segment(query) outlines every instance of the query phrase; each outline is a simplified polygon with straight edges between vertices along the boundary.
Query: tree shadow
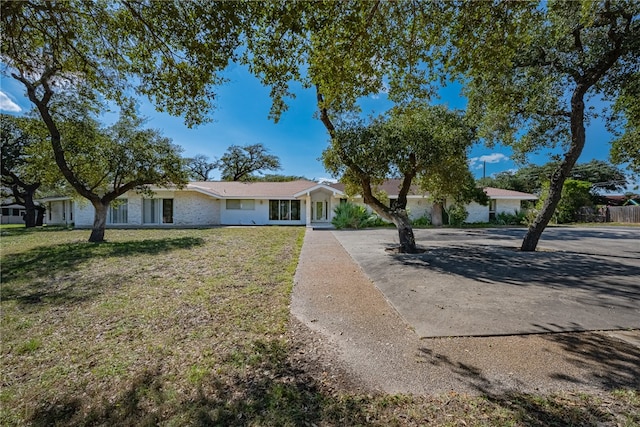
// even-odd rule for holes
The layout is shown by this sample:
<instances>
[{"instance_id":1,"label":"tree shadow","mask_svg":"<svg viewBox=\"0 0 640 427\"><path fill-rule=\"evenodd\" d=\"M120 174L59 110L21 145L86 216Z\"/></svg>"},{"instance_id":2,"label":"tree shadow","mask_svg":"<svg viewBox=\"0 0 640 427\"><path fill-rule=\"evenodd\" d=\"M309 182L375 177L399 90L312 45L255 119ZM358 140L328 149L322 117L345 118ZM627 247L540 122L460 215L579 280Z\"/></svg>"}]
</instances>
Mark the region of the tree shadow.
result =
<instances>
[{"instance_id":1,"label":"tree shadow","mask_svg":"<svg viewBox=\"0 0 640 427\"><path fill-rule=\"evenodd\" d=\"M1 301L15 300L23 304L37 304L46 299L50 301L59 300L68 301L85 299L90 293L88 289L82 290L83 285L75 281L61 281L54 283L45 283L42 279L52 278L79 270L83 264L95 258L126 257L141 255L155 256L167 252L195 247L204 244L204 239L193 237L152 239L122 242L108 242L97 244L86 242L79 242L37 247L24 252L3 257L1 272L2 292L0 296ZM105 285L104 280L115 283L119 282L120 277L116 268L114 273L100 279L100 284L90 283L89 287L97 289ZM93 281L89 277L88 282Z\"/></svg>"},{"instance_id":2,"label":"tree shadow","mask_svg":"<svg viewBox=\"0 0 640 427\"><path fill-rule=\"evenodd\" d=\"M149 426L167 423L178 425L211 426L290 425L317 425L328 419L334 424L348 425L365 418L360 407L347 400L343 401L322 391L318 382L307 373L295 366L288 357L289 346L281 341L267 343L261 342L253 343L260 356L259 362L243 366L227 377L211 373L193 386L192 394L178 400L168 385L172 380L170 376L164 376L159 368L145 371L130 381L130 386L113 401L104 401L99 405L88 406L82 399L71 394L62 396L55 402L40 402L28 422L35 426L66 425L124 425Z\"/></svg>"},{"instance_id":3,"label":"tree shadow","mask_svg":"<svg viewBox=\"0 0 640 427\"><path fill-rule=\"evenodd\" d=\"M640 275L640 266L632 265L605 257L566 252L521 252L511 248L489 245L454 245L446 247L437 247L429 249L426 253L415 255L394 255L395 264L415 269L418 274L421 268L440 273L457 275L487 284L500 283L524 287L536 285L554 289L576 289L588 291L588 295L582 295L582 302L602 306L614 306L627 309L637 310L640 305L640 283L637 279Z\"/></svg>"},{"instance_id":4,"label":"tree shadow","mask_svg":"<svg viewBox=\"0 0 640 427\"><path fill-rule=\"evenodd\" d=\"M601 390L612 391L620 389L640 390L640 348L622 340L616 338L590 332L579 332L575 333L553 333L540 335L545 339L560 346L565 361L573 365L582 373L580 377L575 377L560 371L555 372L551 368L546 374L550 381L567 384L562 389L572 389L582 386L596 387ZM456 360L444 354L440 354L426 346L418 348L418 359L435 366L445 366L464 383L483 394L490 396L497 396L504 387L498 380L493 381L483 373L482 369ZM515 384L522 384L516 380Z\"/></svg>"},{"instance_id":5,"label":"tree shadow","mask_svg":"<svg viewBox=\"0 0 640 427\"><path fill-rule=\"evenodd\" d=\"M578 334L551 334L545 335L545 339L558 344L563 348L566 361L576 366L589 371L588 381L598 384L606 390L612 390L626 388L640 390L640 348L631 344L618 339L600 334L586 333ZM573 378L562 372L557 372L551 377L560 378L578 384L583 382L583 380Z\"/></svg>"}]
</instances>

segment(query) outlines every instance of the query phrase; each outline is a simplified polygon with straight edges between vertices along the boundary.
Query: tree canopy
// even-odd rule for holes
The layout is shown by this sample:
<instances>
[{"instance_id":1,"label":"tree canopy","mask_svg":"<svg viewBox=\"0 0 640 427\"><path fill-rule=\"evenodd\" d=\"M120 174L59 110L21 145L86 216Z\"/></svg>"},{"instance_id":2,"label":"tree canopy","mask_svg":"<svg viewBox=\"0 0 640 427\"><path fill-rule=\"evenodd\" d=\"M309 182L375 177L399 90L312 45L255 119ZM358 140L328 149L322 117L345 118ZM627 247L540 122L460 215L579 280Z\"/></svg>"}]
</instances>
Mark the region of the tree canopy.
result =
<instances>
[{"instance_id":1,"label":"tree canopy","mask_svg":"<svg viewBox=\"0 0 640 427\"><path fill-rule=\"evenodd\" d=\"M219 167L222 172L221 174L222 180L231 181L251 181L255 173L259 173L264 170L277 170L281 167L279 157L268 153L268 149L262 144L261 143L241 146L231 145L219 160Z\"/></svg>"},{"instance_id":2,"label":"tree canopy","mask_svg":"<svg viewBox=\"0 0 640 427\"><path fill-rule=\"evenodd\" d=\"M385 91L398 106L432 95L433 83L455 78L462 82L470 117L476 124L478 135L490 144L498 142L511 146L523 160L529 152L550 147L559 147L565 152L552 177L547 202L522 243L522 250L534 250L560 198L563 184L585 145L585 125L593 114L586 104L600 95L614 102L626 93L637 93L632 82L637 81L640 52L639 2L622 0L614 2L548 2L542 7L538 2L374 2L332 2L317 4L269 2L249 38L248 57L254 72L271 88L275 115L284 109L284 100L289 94L289 81L296 80L316 88L321 119L332 135L331 121L343 112L357 110L357 98ZM627 139L620 137L620 157L634 155ZM626 112L630 103L618 102L618 106Z\"/></svg>"},{"instance_id":3,"label":"tree canopy","mask_svg":"<svg viewBox=\"0 0 640 427\"><path fill-rule=\"evenodd\" d=\"M540 193L544 183L549 181L558 165L558 162L549 162L543 165L528 165L517 170L501 172L492 177L483 178L479 180L480 185L532 193ZM593 160L585 163L577 163L572 169L569 175L571 179L589 182L594 194L604 190L611 191L622 190L627 184L626 174L619 168L607 162L599 160Z\"/></svg>"},{"instance_id":4,"label":"tree canopy","mask_svg":"<svg viewBox=\"0 0 640 427\"><path fill-rule=\"evenodd\" d=\"M402 251L411 253L417 250L411 225L406 210L407 196L414 179L423 177L423 186L433 182L435 192L441 197L448 195L463 199L461 188L470 180L452 181L447 185L442 184L451 175L470 176L467 163L467 152L474 140L474 133L460 112L450 111L442 106L419 105L393 110L388 117L379 117L366 124L363 120L343 121L333 130L330 146L323 154L323 161L327 170L347 185L348 192L361 194L365 202L381 217L394 223L398 229ZM385 204L376 194L376 186L392 176L402 180L397 199L392 205ZM470 182L475 186L472 177Z\"/></svg>"},{"instance_id":5,"label":"tree canopy","mask_svg":"<svg viewBox=\"0 0 640 427\"><path fill-rule=\"evenodd\" d=\"M193 158L189 158L185 159L187 171L189 175L189 178L195 181L206 181L210 180L210 175L213 170L217 169L219 163L215 160L210 162L208 156L201 154L196 154Z\"/></svg>"},{"instance_id":6,"label":"tree canopy","mask_svg":"<svg viewBox=\"0 0 640 427\"><path fill-rule=\"evenodd\" d=\"M52 179L51 172L52 166L55 166L47 148L47 132L41 122L32 118L18 117L2 114L0 120L1 183L3 188L10 191L10 197L14 197L15 203L25 206L25 227L33 227L42 222L42 217L44 210L35 203L36 192L43 184L49 187L54 186L61 177L59 173L54 173Z\"/></svg>"}]
</instances>

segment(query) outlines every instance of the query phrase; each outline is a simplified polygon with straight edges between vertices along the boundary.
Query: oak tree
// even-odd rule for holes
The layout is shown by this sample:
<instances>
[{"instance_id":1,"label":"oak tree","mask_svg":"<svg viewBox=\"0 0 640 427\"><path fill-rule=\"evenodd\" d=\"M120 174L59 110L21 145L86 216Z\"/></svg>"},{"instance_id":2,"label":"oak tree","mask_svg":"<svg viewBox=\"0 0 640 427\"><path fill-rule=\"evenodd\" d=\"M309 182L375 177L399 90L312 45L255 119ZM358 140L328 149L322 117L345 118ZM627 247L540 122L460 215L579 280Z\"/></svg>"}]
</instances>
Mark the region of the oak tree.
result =
<instances>
[{"instance_id":1,"label":"oak tree","mask_svg":"<svg viewBox=\"0 0 640 427\"><path fill-rule=\"evenodd\" d=\"M210 180L210 175L213 170L217 169L218 165L217 161L210 161L209 157L205 155L201 154L196 154L193 158L189 158L185 159L187 171L189 175L189 178L195 181L206 181Z\"/></svg>"},{"instance_id":2,"label":"oak tree","mask_svg":"<svg viewBox=\"0 0 640 427\"><path fill-rule=\"evenodd\" d=\"M530 226L521 246L522 251L534 250L560 199L564 182L569 176L586 143L586 125L595 114L611 115L606 106L596 111L598 96L613 103L637 84L640 55L640 4L636 1L607 1L602 2L580 1L549 1L542 6L533 2L508 2L500 3L470 2L447 6L451 13L448 25L443 26L441 48L449 71L461 77L468 102L468 113L478 122L478 134L489 143L498 142L509 145L523 158L529 153L543 148L558 147L563 152L550 180L549 193L539 214ZM620 107L626 110L631 106L620 102Z\"/></svg>"},{"instance_id":3,"label":"oak tree","mask_svg":"<svg viewBox=\"0 0 640 427\"><path fill-rule=\"evenodd\" d=\"M400 251L414 254L417 250L411 223L407 211L407 196L414 181L421 181L425 190L434 192L439 197L453 196L459 200L469 201L465 196L462 187L449 180L452 174L465 176L465 171L470 176L467 163L467 151L475 139L473 130L465 121L461 113L447 110L444 106L411 105L411 107L393 109L388 118L379 117L366 124L361 120L344 121L332 130L330 146L323 154L323 160L326 168L350 188L349 192L361 194L365 203L371 207L378 215L394 224L399 232ZM376 186L393 177L402 179L397 198L390 205L383 202L376 193ZM475 185L472 178L463 182Z\"/></svg>"},{"instance_id":4,"label":"oak tree","mask_svg":"<svg viewBox=\"0 0 640 427\"><path fill-rule=\"evenodd\" d=\"M251 181L255 173L259 173L264 170L276 170L280 169L280 161L278 157L268 153L268 149L262 144L253 144L241 146L231 145L219 160L219 167L222 171L221 176L222 180L231 181Z\"/></svg>"}]
</instances>

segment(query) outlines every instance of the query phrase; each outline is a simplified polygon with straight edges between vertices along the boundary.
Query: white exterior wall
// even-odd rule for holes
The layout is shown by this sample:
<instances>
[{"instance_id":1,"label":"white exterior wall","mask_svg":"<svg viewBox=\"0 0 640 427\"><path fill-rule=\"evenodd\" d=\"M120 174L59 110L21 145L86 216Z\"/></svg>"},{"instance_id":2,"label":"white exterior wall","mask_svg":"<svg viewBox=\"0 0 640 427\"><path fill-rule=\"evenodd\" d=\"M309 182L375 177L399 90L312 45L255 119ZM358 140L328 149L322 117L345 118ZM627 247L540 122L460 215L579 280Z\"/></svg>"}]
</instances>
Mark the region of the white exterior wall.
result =
<instances>
[{"instance_id":1,"label":"white exterior wall","mask_svg":"<svg viewBox=\"0 0 640 427\"><path fill-rule=\"evenodd\" d=\"M250 210L236 209L227 210L226 205L226 200L220 200L220 223L223 225L265 225L269 223L269 200L254 200L254 209Z\"/></svg>"},{"instance_id":2,"label":"white exterior wall","mask_svg":"<svg viewBox=\"0 0 640 427\"><path fill-rule=\"evenodd\" d=\"M128 225L142 225L142 202L143 198L141 194L138 194L134 192L129 192L126 194L127 202L127 215Z\"/></svg>"},{"instance_id":3,"label":"white exterior wall","mask_svg":"<svg viewBox=\"0 0 640 427\"><path fill-rule=\"evenodd\" d=\"M178 192L174 194L174 223L177 225L219 225L221 222L220 209L221 201L200 193L191 192Z\"/></svg>"},{"instance_id":4,"label":"white exterior wall","mask_svg":"<svg viewBox=\"0 0 640 427\"><path fill-rule=\"evenodd\" d=\"M432 203L426 199L422 198L418 199L408 198L407 203L407 208L409 211L409 216L412 220L420 218L426 215L430 218L432 209Z\"/></svg>"},{"instance_id":5,"label":"white exterior wall","mask_svg":"<svg viewBox=\"0 0 640 427\"><path fill-rule=\"evenodd\" d=\"M519 199L496 199L496 213L500 213L505 212L513 215L516 211L520 211L520 205L521 203Z\"/></svg>"},{"instance_id":6,"label":"white exterior wall","mask_svg":"<svg viewBox=\"0 0 640 427\"><path fill-rule=\"evenodd\" d=\"M76 227L83 228L92 227L94 218L94 209L91 203L87 199L82 199L73 204L75 205L74 213L74 223Z\"/></svg>"},{"instance_id":7,"label":"white exterior wall","mask_svg":"<svg viewBox=\"0 0 640 427\"><path fill-rule=\"evenodd\" d=\"M481 205L476 202L470 202L466 207L468 215L465 222L470 223L485 223L489 221L489 205L485 206Z\"/></svg>"}]
</instances>

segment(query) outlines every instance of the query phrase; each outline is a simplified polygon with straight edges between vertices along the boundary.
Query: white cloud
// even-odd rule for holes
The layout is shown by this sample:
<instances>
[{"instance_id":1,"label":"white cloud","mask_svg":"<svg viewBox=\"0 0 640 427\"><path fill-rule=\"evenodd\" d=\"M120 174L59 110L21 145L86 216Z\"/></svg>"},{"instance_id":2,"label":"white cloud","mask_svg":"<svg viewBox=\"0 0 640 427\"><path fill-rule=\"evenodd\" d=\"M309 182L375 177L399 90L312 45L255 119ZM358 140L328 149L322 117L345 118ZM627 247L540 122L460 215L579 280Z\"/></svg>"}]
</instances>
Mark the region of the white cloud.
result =
<instances>
[{"instance_id":1,"label":"white cloud","mask_svg":"<svg viewBox=\"0 0 640 427\"><path fill-rule=\"evenodd\" d=\"M480 156L477 160L481 162L494 163L498 163L502 161L506 161L510 158L501 153L491 153L493 154Z\"/></svg>"},{"instance_id":2,"label":"white cloud","mask_svg":"<svg viewBox=\"0 0 640 427\"><path fill-rule=\"evenodd\" d=\"M4 92L0 91L0 110L4 111L13 112L18 112L22 111L21 107L11 100Z\"/></svg>"},{"instance_id":3,"label":"white cloud","mask_svg":"<svg viewBox=\"0 0 640 427\"><path fill-rule=\"evenodd\" d=\"M482 169L485 162L490 164L509 160L509 157L501 153L492 153L492 154L475 157L469 159L469 165L471 169Z\"/></svg>"}]
</instances>

